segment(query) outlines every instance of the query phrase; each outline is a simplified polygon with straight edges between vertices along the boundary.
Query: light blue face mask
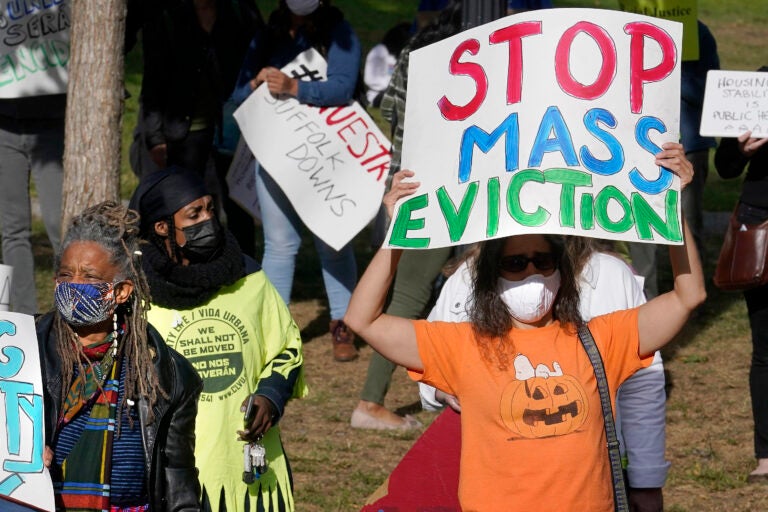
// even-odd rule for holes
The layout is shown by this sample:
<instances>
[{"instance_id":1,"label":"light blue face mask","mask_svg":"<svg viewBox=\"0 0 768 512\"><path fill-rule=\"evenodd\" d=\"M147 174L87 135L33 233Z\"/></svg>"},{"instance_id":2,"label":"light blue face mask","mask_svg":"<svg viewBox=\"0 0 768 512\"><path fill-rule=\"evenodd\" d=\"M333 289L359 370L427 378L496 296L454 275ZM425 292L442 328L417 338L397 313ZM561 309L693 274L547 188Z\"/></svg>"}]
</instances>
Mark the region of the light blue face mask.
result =
<instances>
[{"instance_id":1,"label":"light blue face mask","mask_svg":"<svg viewBox=\"0 0 768 512\"><path fill-rule=\"evenodd\" d=\"M54 299L57 310L67 323L73 326L85 326L97 324L109 319L116 307L116 303L114 290L115 282L104 282L91 284L83 283L57 282L54 293Z\"/></svg>"}]
</instances>

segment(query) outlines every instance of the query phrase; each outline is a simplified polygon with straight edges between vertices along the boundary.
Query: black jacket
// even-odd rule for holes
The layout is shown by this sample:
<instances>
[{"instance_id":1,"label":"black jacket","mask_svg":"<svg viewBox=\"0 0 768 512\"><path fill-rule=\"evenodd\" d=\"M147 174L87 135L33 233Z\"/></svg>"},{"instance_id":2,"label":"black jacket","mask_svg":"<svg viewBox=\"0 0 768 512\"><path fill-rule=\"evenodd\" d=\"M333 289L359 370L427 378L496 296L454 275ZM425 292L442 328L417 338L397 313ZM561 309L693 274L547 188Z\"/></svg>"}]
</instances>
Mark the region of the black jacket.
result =
<instances>
[{"instance_id":1,"label":"black jacket","mask_svg":"<svg viewBox=\"0 0 768 512\"><path fill-rule=\"evenodd\" d=\"M138 405L145 453L147 484L150 501L150 509L154 512L198 512L200 491L194 457L195 439L195 420L199 395L202 390L202 381L188 361L167 346L155 329L148 326L148 339L155 353L154 363L162 389L168 394L167 400L160 395L154 407L154 422L147 422L148 403L142 399ZM53 329L53 314L49 313L38 319L36 327L40 354L45 406L46 445L53 446L60 409L60 399L62 390L61 363L57 353Z\"/></svg>"}]
</instances>

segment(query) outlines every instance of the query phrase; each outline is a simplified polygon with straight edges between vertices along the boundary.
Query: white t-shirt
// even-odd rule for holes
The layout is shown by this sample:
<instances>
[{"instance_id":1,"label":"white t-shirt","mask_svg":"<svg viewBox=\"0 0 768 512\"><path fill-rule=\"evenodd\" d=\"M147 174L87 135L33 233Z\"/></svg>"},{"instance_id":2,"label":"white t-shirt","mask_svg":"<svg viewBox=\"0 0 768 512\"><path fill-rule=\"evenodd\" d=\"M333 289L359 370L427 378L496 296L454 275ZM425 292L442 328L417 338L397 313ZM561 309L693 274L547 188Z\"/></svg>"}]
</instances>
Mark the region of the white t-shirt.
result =
<instances>
[{"instance_id":1,"label":"white t-shirt","mask_svg":"<svg viewBox=\"0 0 768 512\"><path fill-rule=\"evenodd\" d=\"M396 57L389 53L389 52L384 44L378 44L369 51L366 57L364 72L364 81L367 88L366 96L369 102L372 102L378 93L385 90L388 85L396 63Z\"/></svg>"}]
</instances>

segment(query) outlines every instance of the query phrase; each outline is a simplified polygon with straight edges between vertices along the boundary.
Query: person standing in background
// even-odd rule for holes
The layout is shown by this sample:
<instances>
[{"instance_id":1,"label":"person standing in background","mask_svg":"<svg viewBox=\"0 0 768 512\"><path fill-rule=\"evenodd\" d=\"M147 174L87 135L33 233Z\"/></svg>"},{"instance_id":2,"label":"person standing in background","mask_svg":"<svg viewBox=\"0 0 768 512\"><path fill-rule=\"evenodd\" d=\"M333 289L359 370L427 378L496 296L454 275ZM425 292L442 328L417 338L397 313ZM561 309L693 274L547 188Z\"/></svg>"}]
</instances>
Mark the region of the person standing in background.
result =
<instances>
[{"instance_id":1,"label":"person standing in background","mask_svg":"<svg viewBox=\"0 0 768 512\"><path fill-rule=\"evenodd\" d=\"M736 138L722 138L715 154L715 166L718 173L723 179L735 179L742 175L746 169L742 191L736 209L738 221L744 224L760 224L768 220L768 138L753 138L749 131ZM751 401L754 424L754 447L757 466L748 477L748 483L768 482L768 285L744 290L744 295L750 324L753 349L749 375ZM768 65L759 69L768 73Z\"/></svg>"},{"instance_id":2,"label":"person standing in background","mask_svg":"<svg viewBox=\"0 0 768 512\"><path fill-rule=\"evenodd\" d=\"M703 194L709 170L710 149L716 147L715 138L699 136L707 71L720 69L716 40L706 25L698 21L699 60L683 61L681 65L681 89L680 130L681 142L686 150L686 156L694 167L694 174L692 183L682 191L681 198L683 211L693 234L702 263L706 263L706 252L703 240ZM658 295L657 248L656 244L630 243L629 248L633 266L637 272L645 278L644 290L649 300Z\"/></svg>"},{"instance_id":3,"label":"person standing in background","mask_svg":"<svg viewBox=\"0 0 768 512\"><path fill-rule=\"evenodd\" d=\"M0 216L3 264L13 266L13 285L11 289L10 311L34 315L38 311L34 274L34 259L31 242L32 220L30 185L30 176L34 181L35 187L46 232L55 254L59 249L61 229L64 135L66 103L66 94L36 94L24 97L0 99ZM68 5L62 5L60 9L68 9Z\"/></svg>"},{"instance_id":4,"label":"person standing in background","mask_svg":"<svg viewBox=\"0 0 768 512\"><path fill-rule=\"evenodd\" d=\"M363 87L360 75L361 44L341 11L331 5L329 0L281 0L276 10L271 14L265 29L258 32L251 42L232 98L239 105L262 83L266 83L271 94L292 96L302 104L309 104L320 107L347 105ZM256 191L260 207L264 238L263 269L285 302L290 303L297 255L300 248L303 223L287 196L260 163L256 161ZM357 277L357 269L352 241L337 251L313 234L314 245L320 259L331 319L329 329L332 339L333 358L340 362L352 361L358 357L354 336L343 321ZM279 70L309 48L317 50L327 62L327 79L322 81L306 81L290 77Z\"/></svg>"},{"instance_id":5,"label":"person standing in background","mask_svg":"<svg viewBox=\"0 0 768 512\"><path fill-rule=\"evenodd\" d=\"M226 108L250 40L264 22L254 0L167 0L153 11L147 7L149 20L143 24L144 71L141 91L139 128L144 147L137 148L131 162L147 169L134 169L137 175L177 164L204 176L212 161L215 173L213 190L217 197L217 205L226 212L228 225L247 254L253 255L255 251L255 227L253 218L230 198L225 177L231 163L235 141L225 140L224 133L229 133L234 126L231 109Z\"/></svg>"},{"instance_id":6,"label":"person standing in background","mask_svg":"<svg viewBox=\"0 0 768 512\"><path fill-rule=\"evenodd\" d=\"M197 172L202 176L211 153L217 126L221 124L221 107L232 92L248 43L261 22L259 11L251 0L228 1L222 0L185 0L158 11L143 29L144 70L140 100L143 108L144 139L153 161L161 169L171 165L178 165Z\"/></svg>"},{"instance_id":7,"label":"person standing in background","mask_svg":"<svg viewBox=\"0 0 768 512\"><path fill-rule=\"evenodd\" d=\"M710 150L718 146L714 137L704 137L699 134L700 129L707 73L711 70L720 70L720 64L716 41L708 27L698 20L699 60L683 61L681 65L681 117L680 124L681 142L686 149L686 156L694 167L694 177L692 183L682 191L682 207L694 237L702 263L706 264L706 253L703 237L703 200L704 190L709 171Z\"/></svg>"},{"instance_id":8,"label":"person standing in background","mask_svg":"<svg viewBox=\"0 0 768 512\"><path fill-rule=\"evenodd\" d=\"M444 39L461 31L462 0L453 0L436 18L414 36L400 53L394 72L381 103L382 116L390 122L392 143L390 169L390 176L400 170L402 143L403 139L409 56L411 51ZM391 299L386 313L410 319L423 318L434 291L434 284L446 262L454 252L452 247L405 252L399 262ZM397 365L375 351L371 357L359 400L350 417L350 425L354 428L381 430L407 430L421 427L421 423L410 415L402 416L386 408L384 403ZM390 220L383 204L379 214L381 233L374 245L380 245L384 236L384 224Z\"/></svg>"},{"instance_id":9,"label":"person standing in background","mask_svg":"<svg viewBox=\"0 0 768 512\"><path fill-rule=\"evenodd\" d=\"M374 46L366 55L364 73L364 79L367 90L366 97L368 104L376 108L380 107L383 96L392 75L399 55L409 38L410 24L406 22L398 24L388 30L385 34L382 42Z\"/></svg>"}]
</instances>

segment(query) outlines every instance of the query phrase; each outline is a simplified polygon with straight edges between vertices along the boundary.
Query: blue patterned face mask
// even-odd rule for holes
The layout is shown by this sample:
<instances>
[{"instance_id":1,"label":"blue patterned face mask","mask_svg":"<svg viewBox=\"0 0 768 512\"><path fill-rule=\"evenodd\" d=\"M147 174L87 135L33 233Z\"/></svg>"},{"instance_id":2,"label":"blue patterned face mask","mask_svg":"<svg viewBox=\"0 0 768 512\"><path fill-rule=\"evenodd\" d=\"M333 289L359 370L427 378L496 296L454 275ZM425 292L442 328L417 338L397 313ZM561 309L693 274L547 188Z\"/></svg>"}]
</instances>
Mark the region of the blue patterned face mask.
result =
<instances>
[{"instance_id":1,"label":"blue patterned face mask","mask_svg":"<svg viewBox=\"0 0 768 512\"><path fill-rule=\"evenodd\" d=\"M94 325L109 319L116 307L114 288L115 282L104 282L92 284L82 283L58 282L55 288L54 299L57 310L67 323L73 326L83 326Z\"/></svg>"}]
</instances>

